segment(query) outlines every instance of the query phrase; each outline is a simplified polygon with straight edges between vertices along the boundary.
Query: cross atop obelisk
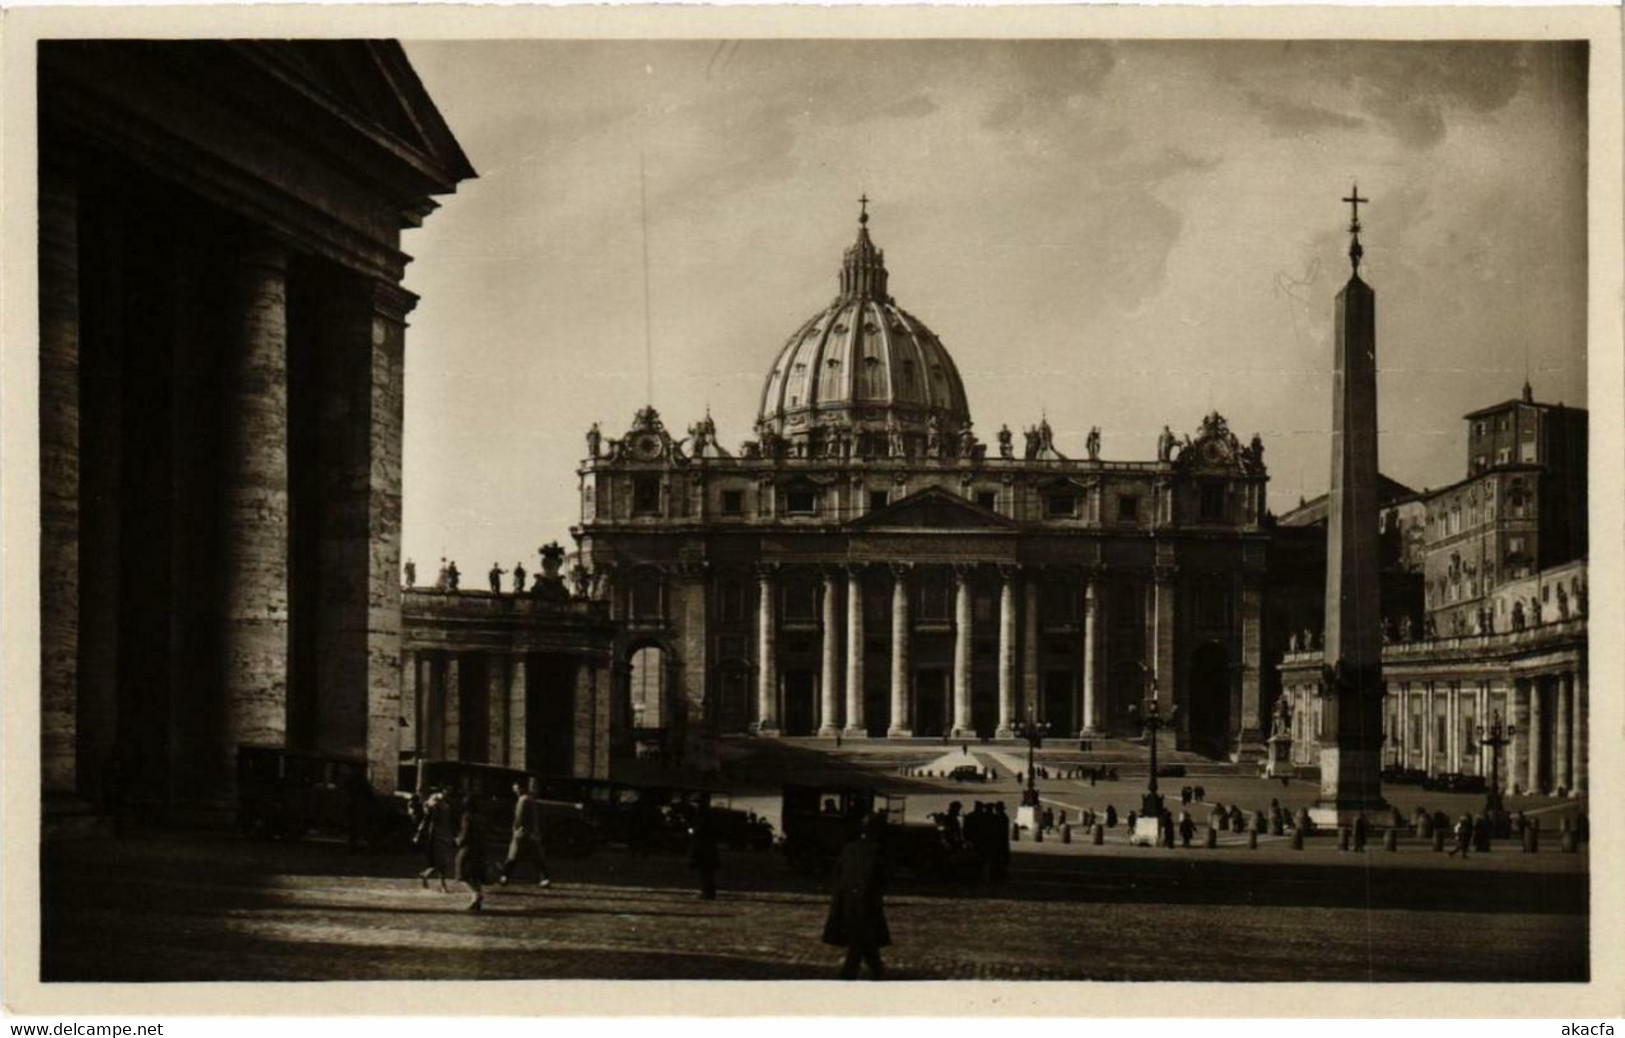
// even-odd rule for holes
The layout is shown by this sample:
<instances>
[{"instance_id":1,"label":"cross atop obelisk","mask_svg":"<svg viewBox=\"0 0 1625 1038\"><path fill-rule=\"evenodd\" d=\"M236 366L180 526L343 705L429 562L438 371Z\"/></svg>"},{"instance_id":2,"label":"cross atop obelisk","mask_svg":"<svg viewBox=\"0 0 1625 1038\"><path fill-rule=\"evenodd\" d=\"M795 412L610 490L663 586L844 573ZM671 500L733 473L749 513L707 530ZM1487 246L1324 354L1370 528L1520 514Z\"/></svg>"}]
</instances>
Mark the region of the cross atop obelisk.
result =
<instances>
[{"instance_id":1,"label":"cross atop obelisk","mask_svg":"<svg viewBox=\"0 0 1625 1038\"><path fill-rule=\"evenodd\" d=\"M1363 249L1359 240L1359 234L1362 228L1359 218L1359 206L1363 203L1369 203L1371 199L1359 197L1357 183L1355 183L1350 196L1342 199L1345 203L1349 203L1352 208L1352 219L1349 227L1352 237L1349 253L1353 268L1356 275L1363 255Z\"/></svg>"}]
</instances>

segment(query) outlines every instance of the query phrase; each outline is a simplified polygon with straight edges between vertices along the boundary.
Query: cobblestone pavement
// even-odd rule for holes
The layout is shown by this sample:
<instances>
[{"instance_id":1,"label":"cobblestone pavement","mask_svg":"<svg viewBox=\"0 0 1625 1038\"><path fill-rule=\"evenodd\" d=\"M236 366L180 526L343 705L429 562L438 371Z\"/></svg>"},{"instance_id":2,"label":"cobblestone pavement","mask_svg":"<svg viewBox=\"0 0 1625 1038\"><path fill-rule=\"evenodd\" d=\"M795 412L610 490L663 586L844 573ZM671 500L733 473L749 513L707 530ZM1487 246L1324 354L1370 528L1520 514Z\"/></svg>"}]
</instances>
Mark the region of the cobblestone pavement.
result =
<instances>
[{"instance_id":1,"label":"cobblestone pavement","mask_svg":"<svg viewBox=\"0 0 1625 1038\"><path fill-rule=\"evenodd\" d=\"M554 889L493 888L481 915L465 911L466 893L443 894L419 887L414 855L351 856L332 843L251 843L221 834L144 830L126 840L84 839L47 845L43 858L43 972L48 981L605 978L820 979L830 977L840 953L818 941L828 901L821 881L792 874L779 854L727 854L719 901L699 902L681 857L638 859L614 848L556 865ZM1579 980L1587 977L1587 875L1585 855L1495 853L1445 867L1420 845L1396 854L1225 850L1202 852L1056 845L1020 845L1009 883L958 886L899 883L886 905L895 942L886 959L895 979L1308 980Z\"/></svg>"}]
</instances>

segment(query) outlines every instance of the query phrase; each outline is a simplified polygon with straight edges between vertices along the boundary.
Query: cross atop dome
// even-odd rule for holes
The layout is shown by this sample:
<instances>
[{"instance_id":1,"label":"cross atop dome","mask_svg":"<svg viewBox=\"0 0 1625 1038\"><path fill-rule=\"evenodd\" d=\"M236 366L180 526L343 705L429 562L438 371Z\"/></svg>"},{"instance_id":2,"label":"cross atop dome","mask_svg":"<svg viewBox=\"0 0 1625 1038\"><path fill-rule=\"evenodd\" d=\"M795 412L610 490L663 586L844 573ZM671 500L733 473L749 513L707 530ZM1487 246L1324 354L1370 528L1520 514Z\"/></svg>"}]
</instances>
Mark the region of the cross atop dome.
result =
<instances>
[{"instance_id":1,"label":"cross atop dome","mask_svg":"<svg viewBox=\"0 0 1625 1038\"><path fill-rule=\"evenodd\" d=\"M867 206L869 200L865 192L860 198L860 225L866 225L868 221Z\"/></svg>"},{"instance_id":2,"label":"cross atop dome","mask_svg":"<svg viewBox=\"0 0 1625 1038\"><path fill-rule=\"evenodd\" d=\"M884 252L874 246L867 232L869 198L865 193L860 198L859 229L856 242L844 252L841 280L842 298L863 297L880 301L887 300L887 275L884 265Z\"/></svg>"}]
</instances>

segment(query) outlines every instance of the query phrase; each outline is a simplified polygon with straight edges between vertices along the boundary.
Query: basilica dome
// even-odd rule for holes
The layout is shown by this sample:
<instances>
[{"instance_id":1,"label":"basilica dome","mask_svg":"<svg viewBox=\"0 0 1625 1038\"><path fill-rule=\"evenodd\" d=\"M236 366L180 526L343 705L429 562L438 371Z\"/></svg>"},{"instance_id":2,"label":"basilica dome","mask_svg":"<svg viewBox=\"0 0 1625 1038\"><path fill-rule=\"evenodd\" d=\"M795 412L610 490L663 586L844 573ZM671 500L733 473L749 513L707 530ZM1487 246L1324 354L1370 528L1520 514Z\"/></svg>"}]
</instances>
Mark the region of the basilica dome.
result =
<instances>
[{"instance_id":1,"label":"basilica dome","mask_svg":"<svg viewBox=\"0 0 1625 1038\"><path fill-rule=\"evenodd\" d=\"M818 438L821 430L844 427L857 434L923 436L929 427L948 438L971 426L966 394L957 368L941 341L924 323L898 306L888 292L883 252L869 238L866 212L861 215L857 241L844 252L838 298L804 322L779 351L763 388L757 426L759 431L790 439Z\"/></svg>"}]
</instances>

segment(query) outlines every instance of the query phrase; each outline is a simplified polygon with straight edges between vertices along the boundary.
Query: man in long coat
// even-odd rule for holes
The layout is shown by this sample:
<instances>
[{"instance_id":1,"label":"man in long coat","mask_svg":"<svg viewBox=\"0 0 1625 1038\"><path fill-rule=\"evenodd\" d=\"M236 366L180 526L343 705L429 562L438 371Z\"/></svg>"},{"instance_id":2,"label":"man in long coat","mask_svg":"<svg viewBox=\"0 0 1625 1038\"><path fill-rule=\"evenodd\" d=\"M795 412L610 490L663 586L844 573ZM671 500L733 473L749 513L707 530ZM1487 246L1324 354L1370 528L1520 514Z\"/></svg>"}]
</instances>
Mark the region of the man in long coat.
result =
<instances>
[{"instance_id":1,"label":"man in long coat","mask_svg":"<svg viewBox=\"0 0 1625 1038\"><path fill-rule=\"evenodd\" d=\"M511 837L506 858L502 866L499 878L500 883L506 885L516 865L523 862L535 865L538 875L538 886L545 888L551 885L548 867L543 850L542 836L537 814L535 799L524 785L516 781L513 786L516 798Z\"/></svg>"},{"instance_id":2,"label":"man in long coat","mask_svg":"<svg viewBox=\"0 0 1625 1038\"><path fill-rule=\"evenodd\" d=\"M420 883L427 890L430 877L437 877L442 892L448 892L446 877L453 869L455 822L453 810L444 792L437 790L430 793L424 804L423 815L415 840L423 852L425 868L419 873Z\"/></svg>"},{"instance_id":3,"label":"man in long coat","mask_svg":"<svg viewBox=\"0 0 1625 1038\"><path fill-rule=\"evenodd\" d=\"M715 876L720 864L720 857L716 832L712 820L709 807L701 805L690 832L690 846L689 851L690 865L699 873L700 885L699 899L704 900L716 900L716 885Z\"/></svg>"},{"instance_id":4,"label":"man in long coat","mask_svg":"<svg viewBox=\"0 0 1625 1038\"><path fill-rule=\"evenodd\" d=\"M456 878L466 884L473 896L467 909L477 912L483 908L483 887L486 877L485 823L477 797L472 792L463 796L461 818L457 832L455 866Z\"/></svg>"},{"instance_id":5,"label":"man in long coat","mask_svg":"<svg viewBox=\"0 0 1625 1038\"><path fill-rule=\"evenodd\" d=\"M885 816L871 814L864 821L859 838L849 843L841 852L836 863L834 892L823 935L824 943L848 948L840 973L840 979L856 980L861 962L868 965L871 979L880 980L883 969L879 950L891 943L883 906L884 889L888 878L884 855Z\"/></svg>"}]
</instances>

